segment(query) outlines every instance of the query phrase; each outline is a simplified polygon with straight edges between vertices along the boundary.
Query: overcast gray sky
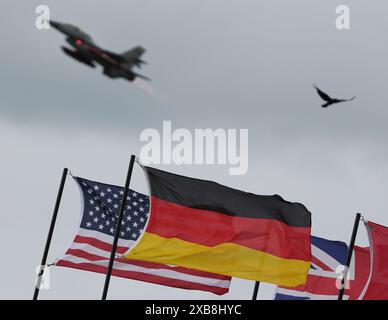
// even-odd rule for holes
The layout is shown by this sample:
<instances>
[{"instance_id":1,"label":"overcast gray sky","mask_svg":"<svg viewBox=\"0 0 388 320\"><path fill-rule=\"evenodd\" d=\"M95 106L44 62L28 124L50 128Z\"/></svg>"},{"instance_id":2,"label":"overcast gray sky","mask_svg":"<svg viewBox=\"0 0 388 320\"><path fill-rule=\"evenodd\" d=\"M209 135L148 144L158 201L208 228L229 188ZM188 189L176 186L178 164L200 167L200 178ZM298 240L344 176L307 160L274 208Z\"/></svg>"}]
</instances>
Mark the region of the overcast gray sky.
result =
<instances>
[{"instance_id":1,"label":"overcast gray sky","mask_svg":"<svg viewBox=\"0 0 388 320\"><path fill-rule=\"evenodd\" d=\"M386 41L388 3L384 0L363 1L249 0L81 1L28 1L2 0L0 6L0 36L2 43L0 54L0 195L2 202L0 232L2 252L0 298L31 299L35 280L34 270L40 261L62 169L67 166L77 175L114 184L123 185L130 153L138 154L142 145L139 140L141 130L148 128L161 129L163 120L171 120L174 128L249 128L249 170L246 176L228 176L228 166L163 166L159 168L191 176L211 179L236 188L260 194L278 193L288 200L304 203L313 214L313 235L349 242L354 216L357 210L373 221L388 225L386 202L388 174L386 139L388 135L386 89L388 47ZM140 72L152 78L151 87L162 98L155 98L125 80L112 80L102 76L100 69L94 70L73 61L60 51L65 37L53 30L38 31L35 27L35 7L40 4L48 4L53 19L76 24L91 35L100 46L120 53L138 44L148 49L143 59L149 62ZM41 299L100 299L105 276L66 268L51 268L51 290L41 292ZM214 295L165 287L117 278L111 281L109 297L120 299L220 299ZM80 195L75 184L70 178L66 186L49 257L50 262L63 253L72 239L79 223ZM325 109L320 108L321 101L311 86L315 83L334 96L343 97L357 96L355 101ZM221 299L250 299L254 282L233 279L230 292ZM335 27L335 7L347 3L351 9L351 31L338 31ZM131 188L147 193L142 171L136 167ZM263 284L259 296L263 299L272 298L273 286ZM360 227L358 244L367 245L365 231Z\"/></svg>"}]
</instances>

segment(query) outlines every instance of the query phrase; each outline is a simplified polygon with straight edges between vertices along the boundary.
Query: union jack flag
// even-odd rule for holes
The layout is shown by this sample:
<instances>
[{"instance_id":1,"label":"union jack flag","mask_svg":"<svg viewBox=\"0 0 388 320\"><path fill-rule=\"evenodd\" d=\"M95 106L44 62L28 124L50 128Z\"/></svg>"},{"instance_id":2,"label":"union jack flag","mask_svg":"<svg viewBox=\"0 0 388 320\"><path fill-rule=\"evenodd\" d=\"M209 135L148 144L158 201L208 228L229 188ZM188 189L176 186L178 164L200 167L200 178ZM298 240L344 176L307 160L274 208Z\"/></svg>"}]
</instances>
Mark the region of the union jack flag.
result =
<instances>
[{"instance_id":1,"label":"union jack flag","mask_svg":"<svg viewBox=\"0 0 388 320\"><path fill-rule=\"evenodd\" d=\"M312 255L311 262L311 267L308 274L307 280L305 284L294 288L278 287L275 296L275 300L336 300L338 296L337 280L340 276L340 266L345 264L348 248L345 242L337 241L332 241L317 237L311 236L311 251Z\"/></svg>"},{"instance_id":2,"label":"union jack flag","mask_svg":"<svg viewBox=\"0 0 388 320\"><path fill-rule=\"evenodd\" d=\"M334 241L312 236L311 239L311 267L305 284L294 288L281 287L277 287L274 299L277 300L337 300L339 291L339 287L348 251L348 246L343 241ZM369 268L369 248L362 248L355 245L353 255L349 269L345 293L343 299L358 299L365 285Z\"/></svg>"}]
</instances>

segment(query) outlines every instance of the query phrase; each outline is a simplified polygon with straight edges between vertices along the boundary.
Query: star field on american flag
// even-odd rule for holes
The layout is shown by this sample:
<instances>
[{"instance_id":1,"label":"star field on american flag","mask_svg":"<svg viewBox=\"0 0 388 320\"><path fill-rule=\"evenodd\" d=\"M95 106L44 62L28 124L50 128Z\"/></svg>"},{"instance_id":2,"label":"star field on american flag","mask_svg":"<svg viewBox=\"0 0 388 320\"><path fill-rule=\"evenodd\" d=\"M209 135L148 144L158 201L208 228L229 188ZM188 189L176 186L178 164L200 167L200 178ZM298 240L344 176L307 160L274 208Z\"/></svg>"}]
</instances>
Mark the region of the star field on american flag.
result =
<instances>
[{"instance_id":1,"label":"star field on american flag","mask_svg":"<svg viewBox=\"0 0 388 320\"><path fill-rule=\"evenodd\" d=\"M108 235L113 236L115 232L116 222L118 218L119 210L124 192L124 188L107 184L99 183L81 178L75 177L74 179L78 182L82 190L84 198L84 209L81 224L81 228L92 230L104 233ZM143 231L149 216L149 196L141 194L129 189L119 238L126 240L137 240Z\"/></svg>"}]
</instances>

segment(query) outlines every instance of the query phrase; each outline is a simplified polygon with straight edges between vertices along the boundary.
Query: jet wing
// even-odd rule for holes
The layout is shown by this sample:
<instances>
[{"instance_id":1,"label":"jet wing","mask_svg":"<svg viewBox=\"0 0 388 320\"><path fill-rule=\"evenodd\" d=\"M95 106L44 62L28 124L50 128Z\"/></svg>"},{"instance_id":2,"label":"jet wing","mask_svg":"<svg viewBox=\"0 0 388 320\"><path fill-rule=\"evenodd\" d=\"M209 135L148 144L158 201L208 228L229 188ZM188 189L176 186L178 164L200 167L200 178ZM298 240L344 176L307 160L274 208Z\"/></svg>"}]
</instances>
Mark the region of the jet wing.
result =
<instances>
[{"instance_id":1,"label":"jet wing","mask_svg":"<svg viewBox=\"0 0 388 320\"><path fill-rule=\"evenodd\" d=\"M104 67L103 70L103 74L111 78L119 78L121 77L131 81L135 80L135 78L139 78L150 81L151 79L147 77L136 73L132 71L129 73L125 75L117 71L117 69L106 67Z\"/></svg>"},{"instance_id":2,"label":"jet wing","mask_svg":"<svg viewBox=\"0 0 388 320\"><path fill-rule=\"evenodd\" d=\"M142 65L140 64L145 64L146 62L140 59L141 55L145 52L145 49L141 47L136 47L132 49L123 53L124 54L117 54L113 52L107 50L103 50L104 53L114 60L119 63L125 64L127 67L131 68L134 66L140 67Z\"/></svg>"},{"instance_id":3,"label":"jet wing","mask_svg":"<svg viewBox=\"0 0 388 320\"><path fill-rule=\"evenodd\" d=\"M119 54L117 54L113 52L106 50L102 51L107 55L109 56L116 61L120 63L123 63L127 61Z\"/></svg>"},{"instance_id":4,"label":"jet wing","mask_svg":"<svg viewBox=\"0 0 388 320\"><path fill-rule=\"evenodd\" d=\"M104 49L104 53L108 55L115 60L122 63L131 63L135 64L138 62L145 63L144 61L140 60L140 57L144 54L145 50L145 49L139 46L125 52L121 54L117 54L113 52Z\"/></svg>"},{"instance_id":5,"label":"jet wing","mask_svg":"<svg viewBox=\"0 0 388 320\"><path fill-rule=\"evenodd\" d=\"M117 70L113 68L105 67L103 69L103 74L111 78L117 78L121 76L119 72L117 72Z\"/></svg>"}]
</instances>

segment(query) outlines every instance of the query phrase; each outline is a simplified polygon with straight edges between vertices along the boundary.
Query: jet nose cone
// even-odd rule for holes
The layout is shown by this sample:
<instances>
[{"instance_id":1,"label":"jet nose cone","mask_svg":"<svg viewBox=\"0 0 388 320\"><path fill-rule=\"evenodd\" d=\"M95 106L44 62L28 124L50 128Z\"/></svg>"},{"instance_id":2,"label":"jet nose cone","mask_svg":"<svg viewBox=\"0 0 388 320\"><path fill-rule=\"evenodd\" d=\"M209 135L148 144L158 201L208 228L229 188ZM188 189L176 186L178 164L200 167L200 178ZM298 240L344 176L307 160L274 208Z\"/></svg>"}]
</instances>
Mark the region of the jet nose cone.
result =
<instances>
[{"instance_id":1,"label":"jet nose cone","mask_svg":"<svg viewBox=\"0 0 388 320\"><path fill-rule=\"evenodd\" d=\"M61 25L60 23L52 20L49 21L49 22L51 26L57 29L59 29Z\"/></svg>"}]
</instances>

